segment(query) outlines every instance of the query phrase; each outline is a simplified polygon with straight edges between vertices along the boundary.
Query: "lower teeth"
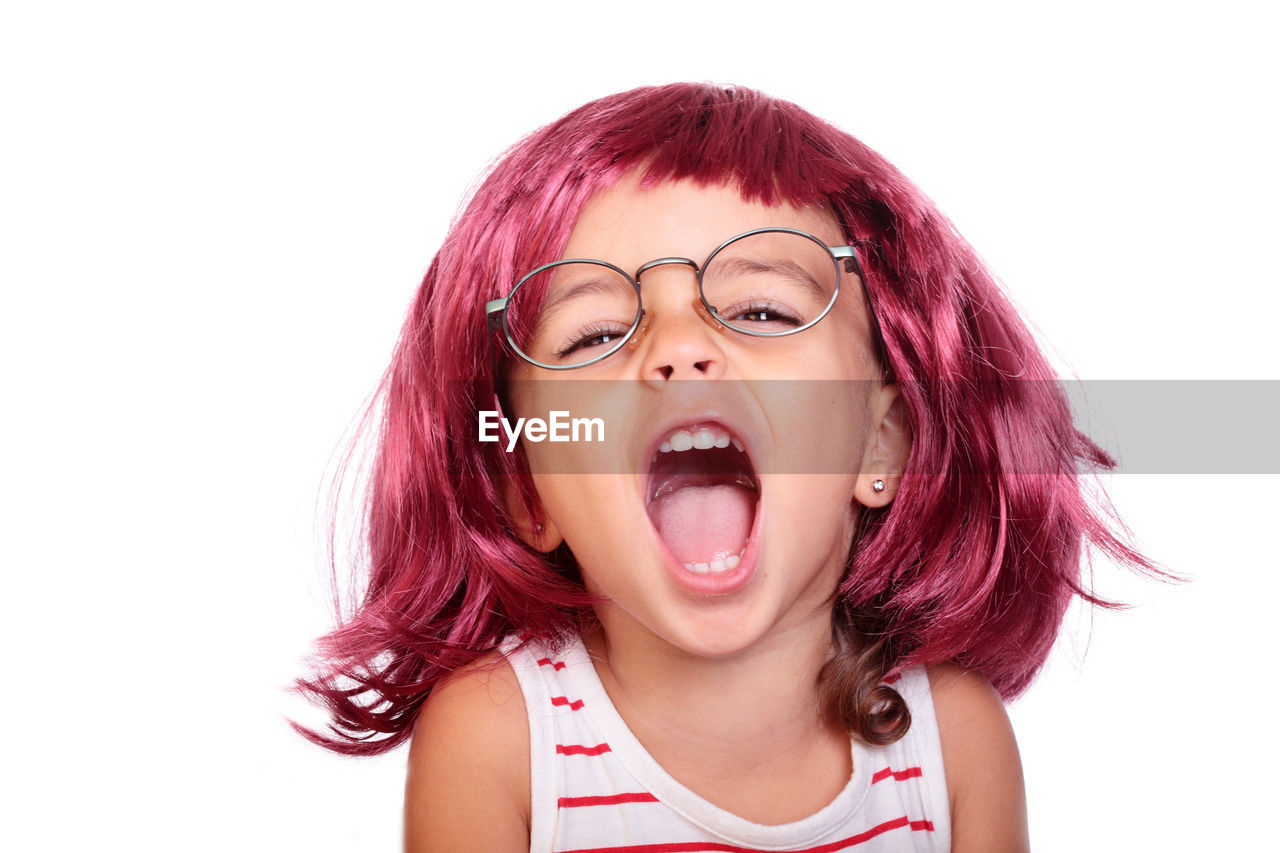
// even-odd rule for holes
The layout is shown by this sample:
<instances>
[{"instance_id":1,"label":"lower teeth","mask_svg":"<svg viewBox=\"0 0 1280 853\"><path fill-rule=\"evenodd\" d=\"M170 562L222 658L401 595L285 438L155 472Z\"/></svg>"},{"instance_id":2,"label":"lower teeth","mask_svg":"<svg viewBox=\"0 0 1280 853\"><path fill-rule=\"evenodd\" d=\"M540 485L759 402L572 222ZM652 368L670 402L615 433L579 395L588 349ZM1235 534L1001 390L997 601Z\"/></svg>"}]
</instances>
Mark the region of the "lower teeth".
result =
<instances>
[{"instance_id":1,"label":"lower teeth","mask_svg":"<svg viewBox=\"0 0 1280 853\"><path fill-rule=\"evenodd\" d=\"M694 573L702 574L709 573L717 573L734 569L739 565L741 558L741 554L736 554L721 559L717 559L707 563L684 563L683 566L688 570Z\"/></svg>"}]
</instances>

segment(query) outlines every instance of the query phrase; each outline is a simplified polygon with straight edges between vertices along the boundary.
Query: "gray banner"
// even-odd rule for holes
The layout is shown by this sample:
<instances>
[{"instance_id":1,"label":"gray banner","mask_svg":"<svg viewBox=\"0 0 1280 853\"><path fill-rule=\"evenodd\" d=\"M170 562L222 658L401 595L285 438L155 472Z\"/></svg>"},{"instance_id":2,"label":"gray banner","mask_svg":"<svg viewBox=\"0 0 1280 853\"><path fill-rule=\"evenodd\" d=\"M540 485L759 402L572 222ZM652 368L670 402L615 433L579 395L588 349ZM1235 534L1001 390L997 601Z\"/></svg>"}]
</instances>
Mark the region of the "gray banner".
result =
<instances>
[{"instance_id":1,"label":"gray banner","mask_svg":"<svg viewBox=\"0 0 1280 853\"><path fill-rule=\"evenodd\" d=\"M879 383L844 380L738 380L663 382L561 378L509 382L505 390L507 411L476 412L476 436L507 452L523 449L534 471L561 473L644 473L665 439L702 441L731 439L730 447L747 447L756 473L849 473L864 470L867 442L873 440L868 413L877 402ZM948 447L961 470L979 473L997 469L1006 474L1064 473L1050 448L1054 439L1053 400L1067 404L1076 427L1117 460L1116 474L1280 474L1280 380L1109 380L1105 381L1012 381L921 386L909 390L918 399L944 402L959 414L938 420L931 431L935 444ZM925 456L914 447L906 473L930 474ZM964 411L987 411L986 427L970 428ZM1076 464L1074 470L1090 470L1088 460ZM918 426L911 431L918 441L923 432Z\"/></svg>"}]
</instances>

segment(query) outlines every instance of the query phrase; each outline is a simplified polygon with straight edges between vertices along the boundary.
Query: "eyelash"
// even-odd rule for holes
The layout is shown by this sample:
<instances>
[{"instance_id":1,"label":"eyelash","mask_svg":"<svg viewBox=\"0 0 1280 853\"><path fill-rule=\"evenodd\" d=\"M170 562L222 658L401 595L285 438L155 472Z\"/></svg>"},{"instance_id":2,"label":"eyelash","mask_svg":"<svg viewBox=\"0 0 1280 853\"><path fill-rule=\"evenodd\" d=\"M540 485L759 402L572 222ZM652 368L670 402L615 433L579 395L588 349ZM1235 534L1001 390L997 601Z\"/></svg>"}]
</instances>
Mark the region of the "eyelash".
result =
<instances>
[{"instance_id":1,"label":"eyelash","mask_svg":"<svg viewBox=\"0 0 1280 853\"><path fill-rule=\"evenodd\" d=\"M755 314L769 315L772 319L756 320L747 320L747 322L769 323L784 322L796 327L802 323L793 313L776 303L764 299L733 307L720 315L727 320L745 320L744 315ZM565 359L581 348L589 346L605 345L611 341L603 341L598 344L591 344L594 339L607 336L621 338L628 332L624 328L598 325L582 330L578 335L555 353L557 359Z\"/></svg>"},{"instance_id":2,"label":"eyelash","mask_svg":"<svg viewBox=\"0 0 1280 853\"><path fill-rule=\"evenodd\" d=\"M725 312L721 312L721 316L730 321L744 319L744 315L755 314L762 314L771 315L774 319L764 320L754 320L748 321L765 323L776 322L785 322L797 327L802 322L791 312L782 306L772 302L764 301L754 301L741 306L734 306Z\"/></svg>"},{"instance_id":3,"label":"eyelash","mask_svg":"<svg viewBox=\"0 0 1280 853\"><path fill-rule=\"evenodd\" d=\"M574 339L570 341L554 354L561 359L566 358L576 351L586 346L605 345L611 341L602 342L598 344L589 343L597 338L606 336L620 338L626 335L626 330L618 327L595 326L585 329Z\"/></svg>"}]
</instances>

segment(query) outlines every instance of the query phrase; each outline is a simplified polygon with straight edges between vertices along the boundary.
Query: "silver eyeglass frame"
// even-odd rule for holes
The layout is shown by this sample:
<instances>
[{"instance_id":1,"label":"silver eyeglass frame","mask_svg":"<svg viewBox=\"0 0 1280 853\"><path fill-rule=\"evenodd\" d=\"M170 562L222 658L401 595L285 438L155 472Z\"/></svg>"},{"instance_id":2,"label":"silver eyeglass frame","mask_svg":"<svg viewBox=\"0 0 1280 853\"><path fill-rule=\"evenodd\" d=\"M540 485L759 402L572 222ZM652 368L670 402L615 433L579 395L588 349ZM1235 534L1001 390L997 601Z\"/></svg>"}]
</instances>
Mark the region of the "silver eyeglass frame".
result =
<instances>
[{"instance_id":1,"label":"silver eyeglass frame","mask_svg":"<svg viewBox=\"0 0 1280 853\"><path fill-rule=\"evenodd\" d=\"M830 246L808 232L786 227L764 227L750 230L734 236L717 246L700 265L691 259L680 257L665 257L652 260L640 266L632 276L616 265L596 259L574 258L558 260L540 266L521 278L506 297L488 301L485 306L486 324L491 332L501 331L512 351L527 363L547 370L572 370L595 364L615 354L626 346L645 325L640 279L644 273L655 267L674 264L687 266L695 270L698 293L694 306L703 318L718 329L729 329L737 333L753 337L768 338L789 336L806 330L822 320L836 304L841 288L841 260L845 271L857 275L867 301L877 341L882 340L877 316L855 247L851 245ZM804 237L826 250L830 255L836 274L836 286L828 303L815 317L800 326L776 332L767 332L742 328L720 317L716 308L707 301L703 288L703 273L717 255L738 241L764 233L784 233ZM559 365L542 362L525 353L516 343L507 321L507 308L510 301L527 282L545 270L569 264L593 264L615 271L635 288L637 312L626 334L604 352L585 361Z\"/></svg>"}]
</instances>

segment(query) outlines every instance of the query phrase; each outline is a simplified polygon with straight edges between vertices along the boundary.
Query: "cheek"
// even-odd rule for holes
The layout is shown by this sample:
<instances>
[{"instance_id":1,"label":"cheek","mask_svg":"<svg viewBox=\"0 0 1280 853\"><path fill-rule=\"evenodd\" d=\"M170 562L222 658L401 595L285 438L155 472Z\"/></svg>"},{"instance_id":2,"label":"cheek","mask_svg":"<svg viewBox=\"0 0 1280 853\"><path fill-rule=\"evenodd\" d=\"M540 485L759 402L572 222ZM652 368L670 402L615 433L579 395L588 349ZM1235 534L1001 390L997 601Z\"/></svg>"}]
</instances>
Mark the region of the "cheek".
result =
<instances>
[{"instance_id":1,"label":"cheek","mask_svg":"<svg viewBox=\"0 0 1280 853\"><path fill-rule=\"evenodd\" d=\"M586 590L644 621L655 593L655 578L661 577L661 566L655 553L642 545L649 540L648 519L628 488L630 478L584 475L554 475L534 478L548 518L553 521L576 562Z\"/></svg>"},{"instance_id":2,"label":"cheek","mask_svg":"<svg viewBox=\"0 0 1280 853\"><path fill-rule=\"evenodd\" d=\"M778 450L766 487L769 498L771 535L786 538L816 566L823 566L840 573L852 542L852 532L859 508L853 496L871 434L868 423L871 383L866 379L832 378L778 383L776 399L769 401Z\"/></svg>"},{"instance_id":3,"label":"cheek","mask_svg":"<svg viewBox=\"0 0 1280 853\"><path fill-rule=\"evenodd\" d=\"M755 383L776 440L773 454L767 461L761 473L783 475L820 475L853 476L859 473L869 434L868 418L871 383L863 379L816 378Z\"/></svg>"},{"instance_id":4,"label":"cheek","mask_svg":"<svg viewBox=\"0 0 1280 853\"><path fill-rule=\"evenodd\" d=\"M861 285L854 279L843 288L838 302L829 315L813 328L803 334L813 336L811 342L816 350L811 355L815 376L856 380L867 380L880 378L882 371L874 343L873 322L861 290Z\"/></svg>"},{"instance_id":5,"label":"cheek","mask_svg":"<svg viewBox=\"0 0 1280 853\"><path fill-rule=\"evenodd\" d=\"M534 474L594 475L599 474L632 475L638 473L635 453L629 450L632 434L628 428L635 420L635 414L640 408L638 393L642 390L639 383L615 380L552 376L548 378L510 381L513 413L506 416L512 428L521 431L519 446Z\"/></svg>"},{"instance_id":6,"label":"cheek","mask_svg":"<svg viewBox=\"0 0 1280 853\"><path fill-rule=\"evenodd\" d=\"M853 498L855 478L839 475L794 475L775 478L770 516L765 533L773 547L769 564L779 569L792 587L808 591L800 593L819 605L830 601L847 569L860 507Z\"/></svg>"},{"instance_id":7,"label":"cheek","mask_svg":"<svg viewBox=\"0 0 1280 853\"><path fill-rule=\"evenodd\" d=\"M593 474L534 474L534 483L546 517L555 525L584 571L605 570L612 564L621 564L634 551L634 545L645 532L641 525L648 520L638 509L633 478Z\"/></svg>"},{"instance_id":8,"label":"cheek","mask_svg":"<svg viewBox=\"0 0 1280 853\"><path fill-rule=\"evenodd\" d=\"M770 490L771 508L778 510L770 518L771 523L782 529L777 532L802 531L801 538L824 550L832 543L849 534L856 517L858 506L854 499L855 477L841 474L808 474L804 475L782 475L770 478L766 487Z\"/></svg>"}]
</instances>

